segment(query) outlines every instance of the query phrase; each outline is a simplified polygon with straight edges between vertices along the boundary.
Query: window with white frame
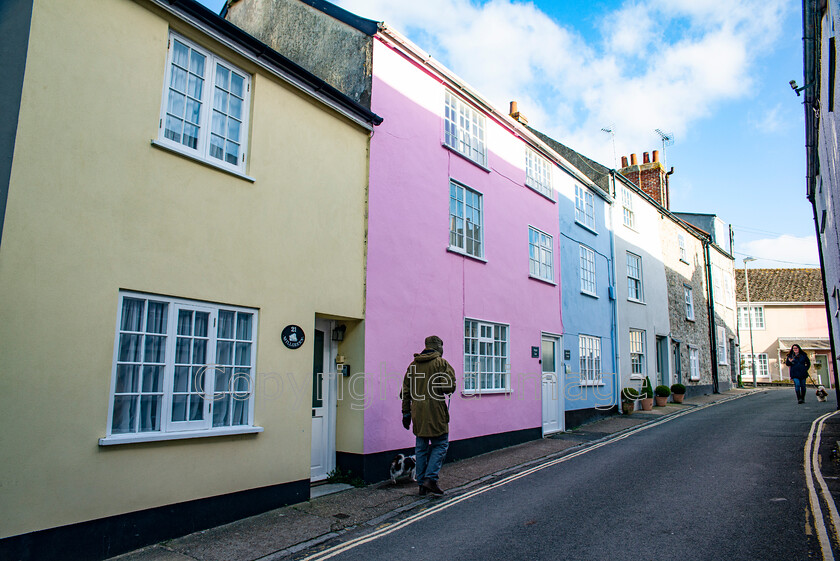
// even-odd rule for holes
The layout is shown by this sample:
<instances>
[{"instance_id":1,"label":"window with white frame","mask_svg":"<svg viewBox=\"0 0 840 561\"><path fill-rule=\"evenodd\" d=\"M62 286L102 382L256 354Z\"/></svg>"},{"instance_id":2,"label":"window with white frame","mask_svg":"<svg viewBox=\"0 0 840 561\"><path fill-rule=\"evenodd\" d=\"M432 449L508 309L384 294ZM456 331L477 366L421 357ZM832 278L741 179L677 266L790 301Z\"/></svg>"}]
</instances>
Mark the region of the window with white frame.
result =
<instances>
[{"instance_id":1,"label":"window with white frame","mask_svg":"<svg viewBox=\"0 0 840 561\"><path fill-rule=\"evenodd\" d=\"M459 153L481 165L486 167L485 124L485 116L476 110L451 92L447 90L445 94L445 144Z\"/></svg>"},{"instance_id":2,"label":"window with white frame","mask_svg":"<svg viewBox=\"0 0 840 561\"><path fill-rule=\"evenodd\" d=\"M553 200L553 191L551 179L551 165L548 160L540 155L530 148L526 148L526 185L548 197Z\"/></svg>"},{"instance_id":3,"label":"window with white frame","mask_svg":"<svg viewBox=\"0 0 840 561\"><path fill-rule=\"evenodd\" d=\"M733 284L733 279L729 274L724 274L723 281L724 281L724 285L725 305L730 308L735 308L735 296ZM724 269L721 269L722 274Z\"/></svg>"},{"instance_id":4,"label":"window with white frame","mask_svg":"<svg viewBox=\"0 0 840 561\"><path fill-rule=\"evenodd\" d=\"M596 296L595 256L595 252L590 248L580 244L580 268L581 292Z\"/></svg>"},{"instance_id":5,"label":"window with white frame","mask_svg":"<svg viewBox=\"0 0 840 561\"><path fill-rule=\"evenodd\" d=\"M591 229L595 230L594 209L594 194L584 187L580 185L576 185L576 221Z\"/></svg>"},{"instance_id":6,"label":"window with white frame","mask_svg":"<svg viewBox=\"0 0 840 561\"><path fill-rule=\"evenodd\" d=\"M529 227L529 253L530 275L539 279L553 282L553 240L551 236L543 232L532 227Z\"/></svg>"},{"instance_id":7,"label":"window with white frame","mask_svg":"<svg viewBox=\"0 0 840 561\"><path fill-rule=\"evenodd\" d=\"M645 356L645 330L630 329L629 334L630 344L631 374L645 374L646 369Z\"/></svg>"},{"instance_id":8,"label":"window with white frame","mask_svg":"<svg viewBox=\"0 0 840 561\"><path fill-rule=\"evenodd\" d=\"M743 353L744 360L745 372L747 374L752 378L753 372L752 368L753 366L753 357L755 357L755 373L756 377L762 377L766 378L769 377L769 370L768 355L765 353L761 353L753 355L748 353Z\"/></svg>"},{"instance_id":9,"label":"window with white frame","mask_svg":"<svg viewBox=\"0 0 840 561\"><path fill-rule=\"evenodd\" d=\"M170 33L165 88L162 105L158 140L161 144L215 165L240 172L245 171L245 150L248 128L250 75L174 33Z\"/></svg>"},{"instance_id":10,"label":"window with white frame","mask_svg":"<svg viewBox=\"0 0 840 561\"><path fill-rule=\"evenodd\" d=\"M509 381L508 336L509 329L507 325L483 322L475 320L465 319L465 338L464 343L465 355L464 368L465 372L464 383L464 390L468 392L499 391L506 391L510 390Z\"/></svg>"},{"instance_id":11,"label":"window with white frame","mask_svg":"<svg viewBox=\"0 0 840 561\"><path fill-rule=\"evenodd\" d=\"M624 225L635 229L635 215L633 209L633 199L630 190L625 187L622 187L622 196L623 218Z\"/></svg>"},{"instance_id":12,"label":"window with white frame","mask_svg":"<svg viewBox=\"0 0 840 561\"><path fill-rule=\"evenodd\" d=\"M627 268L628 290L628 299L639 301L643 301L642 268L642 257L627 251Z\"/></svg>"},{"instance_id":13,"label":"window with white frame","mask_svg":"<svg viewBox=\"0 0 840 561\"><path fill-rule=\"evenodd\" d=\"M763 306L739 306L738 311L738 320L739 328L744 329L754 329L763 330L765 327L764 314L764 310Z\"/></svg>"},{"instance_id":14,"label":"window with white frame","mask_svg":"<svg viewBox=\"0 0 840 561\"><path fill-rule=\"evenodd\" d=\"M257 314L255 310L209 304L187 300L125 292L121 292L115 344L108 437L189 431L208 431L251 426L253 422L253 391Z\"/></svg>"},{"instance_id":15,"label":"window with white frame","mask_svg":"<svg viewBox=\"0 0 840 561\"><path fill-rule=\"evenodd\" d=\"M716 325L717 333L717 356L719 364L728 364L728 360L727 345L728 343L726 335L726 330L724 326Z\"/></svg>"},{"instance_id":16,"label":"window with white frame","mask_svg":"<svg viewBox=\"0 0 840 561\"><path fill-rule=\"evenodd\" d=\"M684 285L684 295L685 307L686 319L691 320L695 319L694 313L693 296L693 291L691 287L687 285Z\"/></svg>"},{"instance_id":17,"label":"window with white frame","mask_svg":"<svg viewBox=\"0 0 840 561\"><path fill-rule=\"evenodd\" d=\"M451 180L450 185L450 247L476 257L483 257L482 201L482 195Z\"/></svg>"},{"instance_id":18,"label":"window with white frame","mask_svg":"<svg viewBox=\"0 0 840 561\"><path fill-rule=\"evenodd\" d=\"M596 385L602 383L601 368L601 343L600 338L580 334L579 339L580 367L580 381L581 385Z\"/></svg>"},{"instance_id":19,"label":"window with white frame","mask_svg":"<svg viewBox=\"0 0 840 561\"><path fill-rule=\"evenodd\" d=\"M699 349L695 347L689 347L689 354L690 376L691 381L698 381L700 378L700 358Z\"/></svg>"},{"instance_id":20,"label":"window with white frame","mask_svg":"<svg viewBox=\"0 0 840 561\"><path fill-rule=\"evenodd\" d=\"M713 279L714 302L722 304L724 303L724 296L722 286L722 282L723 272L721 268L717 265L713 265L713 271L712 275Z\"/></svg>"},{"instance_id":21,"label":"window with white frame","mask_svg":"<svg viewBox=\"0 0 840 561\"><path fill-rule=\"evenodd\" d=\"M681 261L687 262L686 244L684 235L679 233L678 237L679 249L679 257Z\"/></svg>"}]
</instances>

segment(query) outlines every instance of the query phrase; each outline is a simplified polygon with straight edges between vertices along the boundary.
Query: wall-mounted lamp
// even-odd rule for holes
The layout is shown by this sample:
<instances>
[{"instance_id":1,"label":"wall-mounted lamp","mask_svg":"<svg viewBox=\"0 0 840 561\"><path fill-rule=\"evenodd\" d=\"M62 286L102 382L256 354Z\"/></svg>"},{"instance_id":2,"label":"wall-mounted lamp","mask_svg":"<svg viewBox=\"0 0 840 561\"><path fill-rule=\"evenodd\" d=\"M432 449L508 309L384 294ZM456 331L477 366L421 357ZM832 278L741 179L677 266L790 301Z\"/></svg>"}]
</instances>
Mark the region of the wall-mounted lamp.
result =
<instances>
[{"instance_id":1,"label":"wall-mounted lamp","mask_svg":"<svg viewBox=\"0 0 840 561\"><path fill-rule=\"evenodd\" d=\"M806 84L805 86L799 87L798 88L796 80L790 80L789 84L790 84L791 89L795 92L797 96L800 96L802 91L809 87L810 87L814 84Z\"/></svg>"},{"instance_id":2,"label":"wall-mounted lamp","mask_svg":"<svg viewBox=\"0 0 840 561\"><path fill-rule=\"evenodd\" d=\"M332 341L343 341L346 328L345 324L340 324L335 327L332 331Z\"/></svg>"}]
</instances>

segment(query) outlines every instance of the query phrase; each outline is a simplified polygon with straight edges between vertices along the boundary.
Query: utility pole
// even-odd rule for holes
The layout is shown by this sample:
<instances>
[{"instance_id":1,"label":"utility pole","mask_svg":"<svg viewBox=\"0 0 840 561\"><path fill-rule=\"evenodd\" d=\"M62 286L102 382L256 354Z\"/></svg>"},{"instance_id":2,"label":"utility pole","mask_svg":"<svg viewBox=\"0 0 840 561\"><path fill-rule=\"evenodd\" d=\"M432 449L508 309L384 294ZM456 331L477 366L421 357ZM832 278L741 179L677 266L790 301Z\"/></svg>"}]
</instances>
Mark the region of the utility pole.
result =
<instances>
[{"instance_id":1,"label":"utility pole","mask_svg":"<svg viewBox=\"0 0 840 561\"><path fill-rule=\"evenodd\" d=\"M745 282L747 301L747 318L749 323L750 345L751 368L753 379L753 387L757 389L757 378L755 368L755 356L753 342L753 331L752 327L753 323L753 317L749 289L747 262L754 261L757 259L750 257L746 257L742 260L744 261L745 277Z\"/></svg>"}]
</instances>

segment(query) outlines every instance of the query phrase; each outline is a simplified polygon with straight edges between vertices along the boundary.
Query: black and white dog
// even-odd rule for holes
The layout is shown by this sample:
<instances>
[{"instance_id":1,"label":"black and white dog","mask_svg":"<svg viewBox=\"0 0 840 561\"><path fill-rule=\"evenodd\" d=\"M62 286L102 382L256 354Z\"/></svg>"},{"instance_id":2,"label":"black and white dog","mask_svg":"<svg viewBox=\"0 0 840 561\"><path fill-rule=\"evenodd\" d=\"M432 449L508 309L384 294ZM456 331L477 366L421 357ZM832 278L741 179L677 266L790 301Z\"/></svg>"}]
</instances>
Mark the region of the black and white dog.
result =
<instances>
[{"instance_id":1,"label":"black and white dog","mask_svg":"<svg viewBox=\"0 0 840 561\"><path fill-rule=\"evenodd\" d=\"M416 463L414 455L408 456L401 454L397 454L391 462L390 467L391 484L396 484L398 479L408 479L414 482L415 478L415 469Z\"/></svg>"},{"instance_id":2,"label":"black and white dog","mask_svg":"<svg viewBox=\"0 0 840 561\"><path fill-rule=\"evenodd\" d=\"M819 402L825 402L827 398L828 393L824 387L823 385L819 385L819 386L815 393L817 398Z\"/></svg>"}]
</instances>

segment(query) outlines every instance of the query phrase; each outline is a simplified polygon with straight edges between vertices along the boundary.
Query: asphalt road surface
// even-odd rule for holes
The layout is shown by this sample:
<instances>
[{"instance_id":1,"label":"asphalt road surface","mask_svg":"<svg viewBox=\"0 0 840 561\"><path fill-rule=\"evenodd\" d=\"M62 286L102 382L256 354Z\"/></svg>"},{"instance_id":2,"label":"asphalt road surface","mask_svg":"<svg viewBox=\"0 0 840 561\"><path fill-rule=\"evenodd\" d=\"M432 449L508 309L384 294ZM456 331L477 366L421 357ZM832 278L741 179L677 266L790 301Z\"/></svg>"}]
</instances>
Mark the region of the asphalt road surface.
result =
<instances>
[{"instance_id":1,"label":"asphalt road surface","mask_svg":"<svg viewBox=\"0 0 840 561\"><path fill-rule=\"evenodd\" d=\"M403 521L400 528L369 535L366 540L328 558L342 560L403 559L412 561L471 560L615 560L636 559L792 561L821 558L818 544L812 533L803 468L803 450L811 422L823 413L835 410L835 402L817 403L811 391L805 404L798 405L792 390L770 390L700 409L588 450L587 452L459 501L444 497L428 509ZM328 550L313 557L321 558L336 551Z\"/></svg>"}]
</instances>

